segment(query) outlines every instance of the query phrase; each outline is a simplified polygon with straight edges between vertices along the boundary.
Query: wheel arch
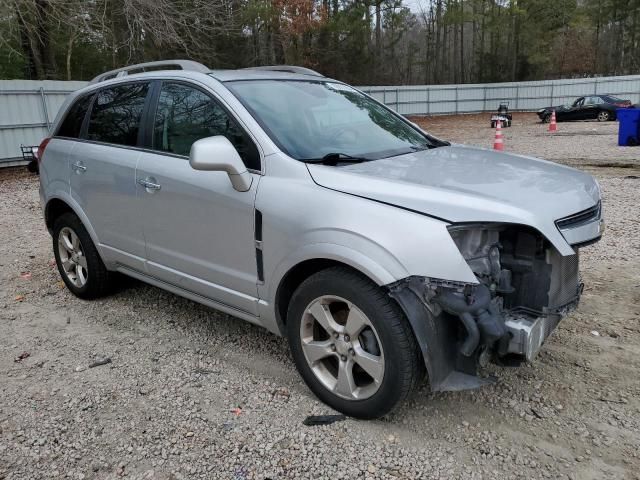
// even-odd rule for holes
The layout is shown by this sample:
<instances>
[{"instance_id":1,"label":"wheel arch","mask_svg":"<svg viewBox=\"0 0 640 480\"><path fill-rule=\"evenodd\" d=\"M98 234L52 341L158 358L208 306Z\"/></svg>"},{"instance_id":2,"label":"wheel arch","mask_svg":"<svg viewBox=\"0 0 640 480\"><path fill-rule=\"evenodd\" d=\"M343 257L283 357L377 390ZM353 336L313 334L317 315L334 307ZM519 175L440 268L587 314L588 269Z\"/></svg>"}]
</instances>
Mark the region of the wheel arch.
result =
<instances>
[{"instance_id":1,"label":"wheel arch","mask_svg":"<svg viewBox=\"0 0 640 480\"><path fill-rule=\"evenodd\" d=\"M53 198L46 204L45 211L45 221L47 228L50 233L53 231L53 227L56 220L58 218L63 214L68 212L75 213L75 211L64 201L59 198Z\"/></svg>"},{"instance_id":2,"label":"wheel arch","mask_svg":"<svg viewBox=\"0 0 640 480\"><path fill-rule=\"evenodd\" d=\"M274 301L274 306L276 321L281 334L285 332L287 321L287 311L294 292L307 278L323 270L333 267L343 267L363 276L379 286L385 284L365 270L337 259L319 257L304 260L292 266L284 275L279 282L276 291Z\"/></svg>"},{"instance_id":3,"label":"wheel arch","mask_svg":"<svg viewBox=\"0 0 640 480\"><path fill-rule=\"evenodd\" d=\"M78 204L69 196L58 195L49 198L45 205L44 211L45 223L48 230L51 234L53 231L53 226L57 218L64 213L73 213L78 217L89 234L94 244L100 252L98 239L94 229L91 223Z\"/></svg>"}]
</instances>

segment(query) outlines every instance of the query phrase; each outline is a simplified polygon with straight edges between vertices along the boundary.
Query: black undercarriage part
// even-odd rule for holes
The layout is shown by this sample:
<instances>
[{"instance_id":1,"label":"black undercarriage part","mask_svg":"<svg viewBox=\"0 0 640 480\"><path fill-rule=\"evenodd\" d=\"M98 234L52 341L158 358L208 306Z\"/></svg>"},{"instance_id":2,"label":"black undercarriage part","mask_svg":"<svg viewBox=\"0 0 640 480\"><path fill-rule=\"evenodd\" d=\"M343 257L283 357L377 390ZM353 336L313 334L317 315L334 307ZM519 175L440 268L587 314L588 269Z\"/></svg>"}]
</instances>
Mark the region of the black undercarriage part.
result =
<instances>
[{"instance_id":1,"label":"black undercarriage part","mask_svg":"<svg viewBox=\"0 0 640 480\"><path fill-rule=\"evenodd\" d=\"M452 289L439 288L437 293L432 301L436 303L446 312L459 317L467 332L467 336L460 348L461 353L468 357L473 354L481 343L485 345L491 344L507 334L503 319L498 312L491 308L491 293L485 285L479 285L470 293L462 292Z\"/></svg>"}]
</instances>

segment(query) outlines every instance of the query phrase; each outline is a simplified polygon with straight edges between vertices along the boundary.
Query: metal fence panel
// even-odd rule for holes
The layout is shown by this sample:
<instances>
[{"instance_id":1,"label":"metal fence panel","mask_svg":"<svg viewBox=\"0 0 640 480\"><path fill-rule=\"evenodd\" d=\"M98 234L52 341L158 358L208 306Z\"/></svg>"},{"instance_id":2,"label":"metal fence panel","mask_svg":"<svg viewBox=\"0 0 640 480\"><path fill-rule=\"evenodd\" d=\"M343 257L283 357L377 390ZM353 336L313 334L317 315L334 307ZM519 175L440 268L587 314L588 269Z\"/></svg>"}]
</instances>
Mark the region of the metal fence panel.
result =
<instances>
[{"instance_id":1,"label":"metal fence panel","mask_svg":"<svg viewBox=\"0 0 640 480\"><path fill-rule=\"evenodd\" d=\"M495 110L501 101L508 101L510 108L515 111L531 111L548 106L565 104L582 95L599 94L610 94L629 99L634 103L640 103L640 75L626 76L484 84L413 86L391 86L359 87L364 91L403 115L421 115L470 113ZM48 127L53 121L67 94L86 85L86 82L9 80L0 82L0 162L21 157L20 145L36 145L48 134Z\"/></svg>"},{"instance_id":2,"label":"metal fence panel","mask_svg":"<svg viewBox=\"0 0 640 480\"><path fill-rule=\"evenodd\" d=\"M10 162L21 157L20 145L37 145L48 134L48 130L64 100L69 93L85 86L87 82L48 81L6 80L0 82L0 164Z\"/></svg>"},{"instance_id":3,"label":"metal fence panel","mask_svg":"<svg viewBox=\"0 0 640 480\"><path fill-rule=\"evenodd\" d=\"M501 101L508 101L510 108L515 111L531 111L550 106L565 104L580 96L595 94L610 94L622 97L636 103L640 103L640 74L629 76L607 77L484 84L443 85L402 87L392 86L361 87L359 88L402 114L426 115L437 114L471 113L496 110ZM396 101L395 93L410 89L411 94Z\"/></svg>"}]
</instances>

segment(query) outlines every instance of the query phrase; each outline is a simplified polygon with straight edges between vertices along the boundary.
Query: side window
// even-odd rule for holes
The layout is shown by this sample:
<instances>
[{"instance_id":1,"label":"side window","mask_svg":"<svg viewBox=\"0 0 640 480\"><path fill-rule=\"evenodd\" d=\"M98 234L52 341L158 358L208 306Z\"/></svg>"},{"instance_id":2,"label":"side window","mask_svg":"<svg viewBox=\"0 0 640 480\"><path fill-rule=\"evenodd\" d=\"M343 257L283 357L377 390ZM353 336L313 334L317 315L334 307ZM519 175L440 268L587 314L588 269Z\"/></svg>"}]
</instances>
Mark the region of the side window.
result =
<instances>
[{"instance_id":1,"label":"side window","mask_svg":"<svg viewBox=\"0 0 640 480\"><path fill-rule=\"evenodd\" d=\"M196 141L203 138L212 136L223 135L235 146L247 168L260 170L260 161L258 151L252 140L229 114L213 98L197 89L181 84L164 83L159 96L154 123L153 142L153 149L188 156L192 145Z\"/></svg>"},{"instance_id":2,"label":"side window","mask_svg":"<svg viewBox=\"0 0 640 480\"><path fill-rule=\"evenodd\" d=\"M73 138L79 138L83 122L94 94L91 94L78 98L68 111L66 116L56 134L58 136Z\"/></svg>"},{"instance_id":3,"label":"side window","mask_svg":"<svg viewBox=\"0 0 640 480\"><path fill-rule=\"evenodd\" d=\"M105 89L98 92L90 115L87 138L91 140L127 146L136 146L141 117L146 97L149 87L149 83L138 83L117 86Z\"/></svg>"}]
</instances>

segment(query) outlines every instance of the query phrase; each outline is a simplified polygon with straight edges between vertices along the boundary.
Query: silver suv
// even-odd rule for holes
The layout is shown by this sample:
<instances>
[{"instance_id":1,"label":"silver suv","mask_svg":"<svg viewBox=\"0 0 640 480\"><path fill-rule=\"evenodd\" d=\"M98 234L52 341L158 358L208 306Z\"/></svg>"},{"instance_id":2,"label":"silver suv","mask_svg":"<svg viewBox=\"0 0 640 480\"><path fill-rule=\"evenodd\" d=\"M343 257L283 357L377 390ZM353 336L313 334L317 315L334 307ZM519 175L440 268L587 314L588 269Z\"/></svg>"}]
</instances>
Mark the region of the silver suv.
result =
<instances>
[{"instance_id":1,"label":"silver suv","mask_svg":"<svg viewBox=\"0 0 640 480\"><path fill-rule=\"evenodd\" d=\"M137 65L102 74L87 87L71 95L57 117L51 138L43 140L39 152L42 205L60 273L69 290L85 300L107 294L117 271L287 336L293 359L306 384L320 399L337 410L356 417L371 418L385 415L427 376L432 391L471 389L492 381L477 372L489 362L513 365L533 358L562 317L577 305L582 289L578 268L578 248L600 239L602 228L600 191L597 182L587 173L537 159L451 144L430 135L358 90L304 68L287 66L213 71L198 63L180 60Z\"/></svg>"}]
</instances>

